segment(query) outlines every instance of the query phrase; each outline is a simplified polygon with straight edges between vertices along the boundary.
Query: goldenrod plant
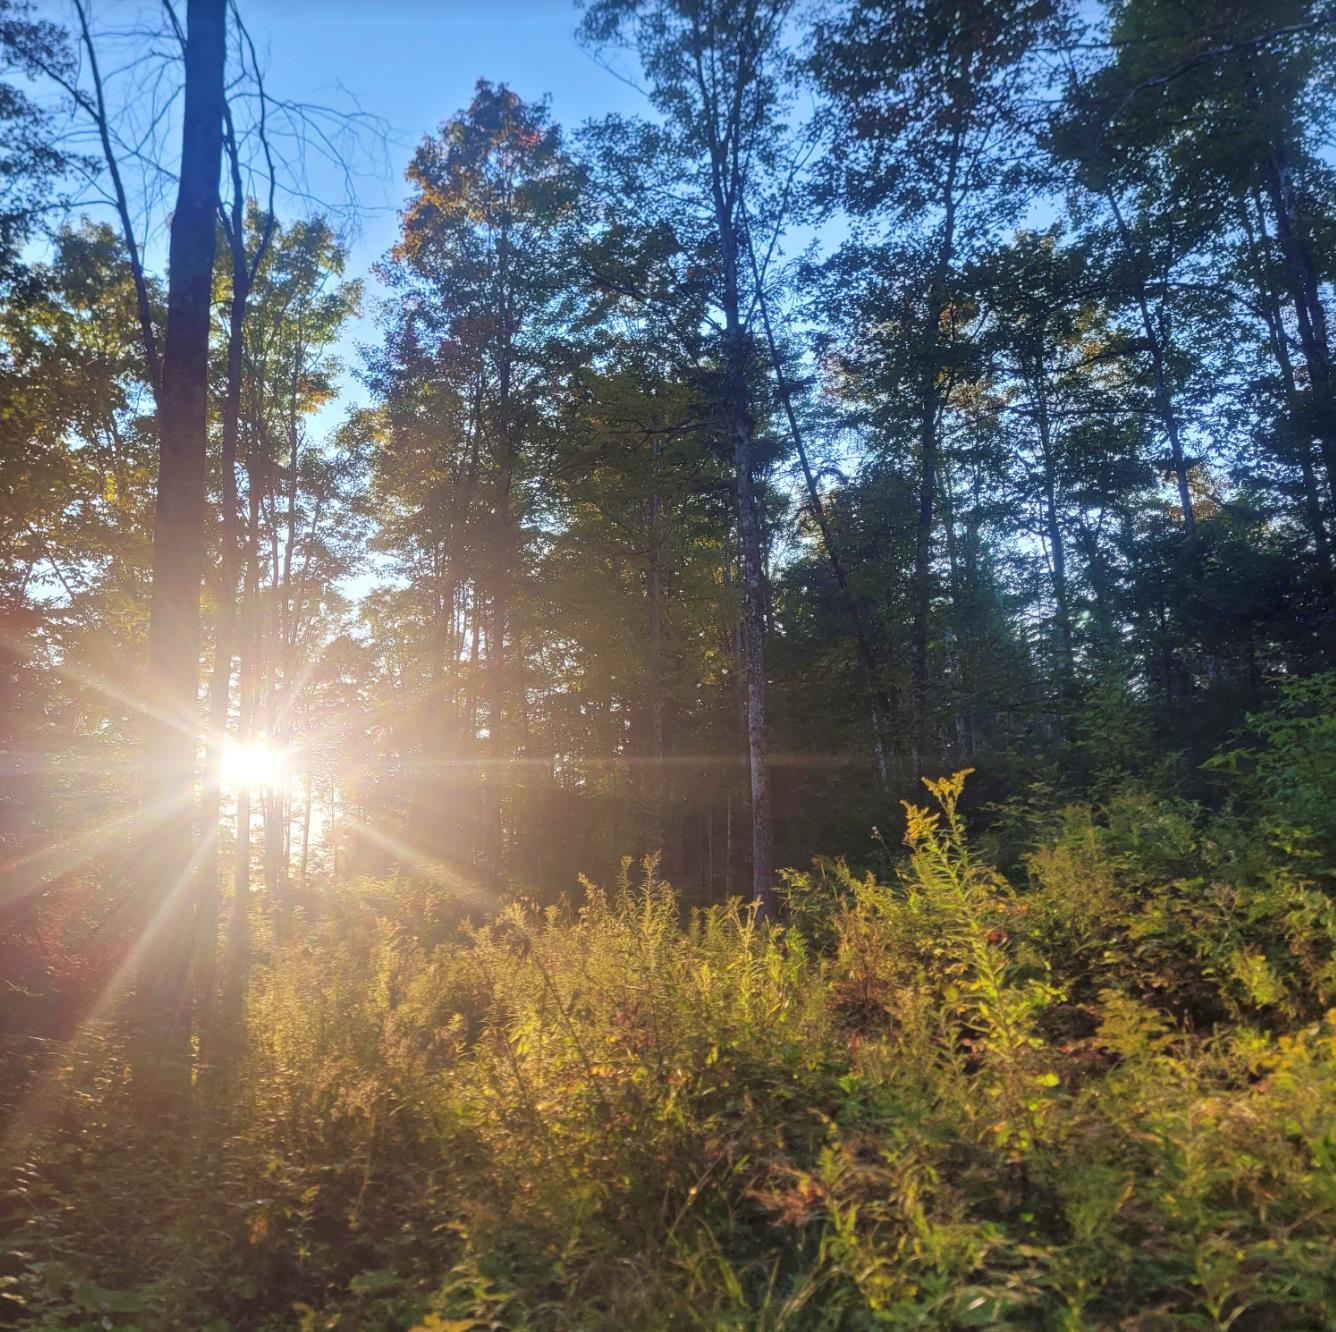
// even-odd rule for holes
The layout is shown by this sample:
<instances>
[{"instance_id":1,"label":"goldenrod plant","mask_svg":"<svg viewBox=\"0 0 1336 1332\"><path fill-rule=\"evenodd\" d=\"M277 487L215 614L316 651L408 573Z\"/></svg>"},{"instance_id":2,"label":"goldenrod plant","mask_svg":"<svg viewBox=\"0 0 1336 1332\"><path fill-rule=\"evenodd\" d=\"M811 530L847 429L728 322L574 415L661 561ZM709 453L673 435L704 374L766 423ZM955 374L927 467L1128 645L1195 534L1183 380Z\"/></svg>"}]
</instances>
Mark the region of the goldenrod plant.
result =
<instances>
[{"instance_id":1,"label":"goldenrod plant","mask_svg":"<svg viewBox=\"0 0 1336 1332\"><path fill-rule=\"evenodd\" d=\"M31 1058L47 1112L23 1130L16 1189L6 1203L4 1297L32 1327L461 1329L466 1328L1290 1328L1326 1326L1336 1310L1336 977L1331 903L1282 860L1236 856L1237 827L1126 791L1104 808L1067 808L1057 837L1034 846L1025 880L1011 883L972 853L959 807L967 773L925 783L930 803L906 807L905 860L887 882L827 862L784 876L788 921L763 923L740 902L686 913L652 861L626 863L610 894L586 881L577 899L542 909L517 903L477 926L459 916L447 878L405 896L373 881L349 884L302 939L273 940L250 993L246 1045L237 1067L175 1134L143 1133L131 1119L119 1037L107 1026L57 1069ZM429 940L393 909L410 899L417 919L446 921Z\"/></svg>"}]
</instances>

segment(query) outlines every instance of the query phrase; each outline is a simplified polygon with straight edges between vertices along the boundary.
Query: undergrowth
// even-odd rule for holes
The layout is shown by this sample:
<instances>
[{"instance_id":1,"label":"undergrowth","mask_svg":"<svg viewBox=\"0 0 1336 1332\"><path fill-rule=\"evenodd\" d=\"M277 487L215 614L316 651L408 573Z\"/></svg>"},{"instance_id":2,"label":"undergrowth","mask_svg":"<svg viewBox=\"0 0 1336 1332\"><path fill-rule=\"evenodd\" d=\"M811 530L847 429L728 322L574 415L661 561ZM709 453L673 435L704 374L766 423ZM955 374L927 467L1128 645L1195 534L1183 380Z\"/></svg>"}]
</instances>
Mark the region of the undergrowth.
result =
<instances>
[{"instance_id":1,"label":"undergrowth","mask_svg":"<svg viewBox=\"0 0 1336 1332\"><path fill-rule=\"evenodd\" d=\"M423 933L414 923L431 904L396 913L384 884L355 886L256 976L238 1066L201 1088L192 1119L147 1133L133 1127L116 1027L90 1027L70 1047L17 1047L6 1150L16 1166L3 1217L2 1320L36 1328L248 1329L949 1328L1303 1329L1336 1323L1336 915L1310 835L1302 857L1286 856L1275 829L1251 838L1246 819L1124 789L1099 806L1050 812L1023 876L1008 880L972 855L957 809L965 774L928 784L932 806L908 810L904 869L885 883L828 862L785 875L786 924L763 928L738 904L684 915L652 863L625 872L611 896L586 883L581 902L541 911L512 905L487 925Z\"/></svg>"}]
</instances>

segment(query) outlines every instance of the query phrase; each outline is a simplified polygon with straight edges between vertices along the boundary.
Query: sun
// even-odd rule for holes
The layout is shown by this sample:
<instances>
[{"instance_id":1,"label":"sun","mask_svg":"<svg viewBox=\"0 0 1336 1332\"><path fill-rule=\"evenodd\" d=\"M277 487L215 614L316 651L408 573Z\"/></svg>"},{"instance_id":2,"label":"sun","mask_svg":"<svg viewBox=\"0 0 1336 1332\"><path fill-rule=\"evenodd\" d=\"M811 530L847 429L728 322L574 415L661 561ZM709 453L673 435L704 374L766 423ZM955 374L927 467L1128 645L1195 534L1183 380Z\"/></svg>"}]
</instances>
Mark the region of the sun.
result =
<instances>
[{"instance_id":1,"label":"sun","mask_svg":"<svg viewBox=\"0 0 1336 1332\"><path fill-rule=\"evenodd\" d=\"M282 784L289 772L287 754L263 740L243 744L228 740L224 745L221 763L220 782L225 789L234 791L259 788L271 788Z\"/></svg>"}]
</instances>

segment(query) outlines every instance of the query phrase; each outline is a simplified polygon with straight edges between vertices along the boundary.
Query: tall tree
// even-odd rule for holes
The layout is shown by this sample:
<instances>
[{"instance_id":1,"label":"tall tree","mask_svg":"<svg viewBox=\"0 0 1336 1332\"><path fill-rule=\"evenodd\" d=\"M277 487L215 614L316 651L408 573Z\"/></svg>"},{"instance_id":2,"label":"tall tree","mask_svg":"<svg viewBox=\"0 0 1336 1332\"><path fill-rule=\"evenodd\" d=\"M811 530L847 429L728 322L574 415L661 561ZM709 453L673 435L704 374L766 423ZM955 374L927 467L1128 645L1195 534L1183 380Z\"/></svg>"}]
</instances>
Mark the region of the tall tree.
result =
<instances>
[{"instance_id":1,"label":"tall tree","mask_svg":"<svg viewBox=\"0 0 1336 1332\"><path fill-rule=\"evenodd\" d=\"M773 835L766 643L769 595L758 481L759 462L752 320L756 301L749 282L748 224L768 238L781 231L794 164L787 152L791 65L785 43L794 0L595 0L587 6L582 32L596 46L620 42L633 47L649 80L651 101L663 120L657 127L621 127L624 150L636 141L638 169L677 184L660 203L686 234L704 223L713 257L708 279L717 319L719 369L714 397L718 428L728 447L733 467L742 580L742 635L746 676L746 724L752 812L752 893L762 912L773 910Z\"/></svg>"},{"instance_id":2,"label":"tall tree","mask_svg":"<svg viewBox=\"0 0 1336 1332\"><path fill-rule=\"evenodd\" d=\"M455 732L469 750L485 738L477 771L483 834L478 852L484 873L498 886L508 872L507 824L513 763L525 729L522 649L516 612L535 507L532 479L545 427L544 399L552 389L570 285L562 237L574 221L580 180L542 103L527 104L508 88L480 82L471 105L421 144L408 171L414 194L404 212L402 234L383 271L404 300L388 316L385 348L372 359L371 380L384 400L388 439L376 470L386 515L412 564L423 623L428 692L416 759L424 778L447 756ZM419 819L440 828L438 816L427 812L428 782L418 783ZM464 695L458 690L467 659L469 679Z\"/></svg>"},{"instance_id":3,"label":"tall tree","mask_svg":"<svg viewBox=\"0 0 1336 1332\"><path fill-rule=\"evenodd\" d=\"M847 12L817 27L811 62L833 108L832 149L821 169L826 197L858 218L889 219L891 233L879 245L856 237L837 258L838 272L862 294L863 319L876 307L881 321L898 305L902 349L887 367L888 388L902 399L903 433L917 454L918 498L910 636L916 761L921 765L931 741L929 682L930 620L943 410L957 375L961 338L959 267L981 243L1016 214L1034 183L1035 157L1024 148L1031 131L1023 92L1036 77L1035 50L1055 35L1059 14L1054 0L970 0L917 0L889 6L877 0L858 0Z\"/></svg>"},{"instance_id":4,"label":"tall tree","mask_svg":"<svg viewBox=\"0 0 1336 1332\"><path fill-rule=\"evenodd\" d=\"M184 58L184 93L179 183L170 232L167 315L158 416L160 447L153 541L142 790L140 876L145 922L137 992L144 1043L136 1072L139 1094L146 1109L158 1108L187 1091L189 1075L191 899L195 869L194 798L200 634L200 595L204 564L204 506L207 469L209 340L223 132L227 5L224 0L189 0Z\"/></svg>"},{"instance_id":5,"label":"tall tree","mask_svg":"<svg viewBox=\"0 0 1336 1332\"><path fill-rule=\"evenodd\" d=\"M1072 155L1085 162L1087 183L1107 192L1124 235L1136 231L1135 219L1121 218L1114 181L1125 181L1153 239L1169 226L1195 239L1199 257L1219 276L1221 254L1237 236L1251 255L1252 280L1262 291L1275 282L1285 294L1286 324L1305 370L1306 391L1292 398L1297 428L1318 444L1329 485L1336 476L1336 386L1323 285L1331 275L1325 238L1336 215L1336 178L1325 159L1321 127L1330 118L1332 77L1336 67L1336 29L1322 7L1307 0L1279 0L1261 5L1225 0L1186 24L1177 7L1154 0L1119 0L1109 5L1110 57L1073 91L1077 140L1067 137ZM1142 275L1155 270L1142 260Z\"/></svg>"}]
</instances>

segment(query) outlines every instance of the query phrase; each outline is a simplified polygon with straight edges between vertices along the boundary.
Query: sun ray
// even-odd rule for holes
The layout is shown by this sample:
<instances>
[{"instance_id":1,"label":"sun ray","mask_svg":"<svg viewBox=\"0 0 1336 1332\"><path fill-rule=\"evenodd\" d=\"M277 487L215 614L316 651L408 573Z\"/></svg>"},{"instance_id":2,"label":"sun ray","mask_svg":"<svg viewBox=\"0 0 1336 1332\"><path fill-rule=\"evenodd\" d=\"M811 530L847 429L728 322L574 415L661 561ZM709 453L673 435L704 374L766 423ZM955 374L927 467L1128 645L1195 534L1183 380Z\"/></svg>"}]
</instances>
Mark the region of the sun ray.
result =
<instances>
[{"instance_id":1,"label":"sun ray","mask_svg":"<svg viewBox=\"0 0 1336 1332\"><path fill-rule=\"evenodd\" d=\"M151 703L141 694L131 692L82 666L66 661L43 664L58 677L87 688L127 708L135 715L152 718L183 733L195 734L195 719L192 713L183 711L179 713L168 712ZM30 644L11 635L0 634L0 646L19 657L30 660L34 655Z\"/></svg>"},{"instance_id":2,"label":"sun ray","mask_svg":"<svg viewBox=\"0 0 1336 1332\"><path fill-rule=\"evenodd\" d=\"M178 915L182 898L190 892L203 859L214 852L217 836L211 829L197 844L187 866L158 901L148 919L69 1037L59 1044L59 1054L53 1054L50 1070L36 1079L15 1112L0 1141L0 1163L9 1165L41 1122L77 1067L76 1055L82 1043L91 1040L99 1023L108 1015L135 972L141 959L163 929Z\"/></svg>"},{"instance_id":3,"label":"sun ray","mask_svg":"<svg viewBox=\"0 0 1336 1332\"><path fill-rule=\"evenodd\" d=\"M491 910L496 904L495 894L487 890L479 879L464 872L444 860L426 855L402 840L361 820L342 815L337 821L338 825L353 832L394 855L431 878L442 886L450 888L461 901Z\"/></svg>"},{"instance_id":4,"label":"sun ray","mask_svg":"<svg viewBox=\"0 0 1336 1332\"><path fill-rule=\"evenodd\" d=\"M194 798L192 793L181 793L148 806L138 807L105 819L60 842L42 846L5 864L0 870L0 904L11 906L36 889L90 860L94 847L121 835L137 823L157 823L177 813Z\"/></svg>"},{"instance_id":5,"label":"sun ray","mask_svg":"<svg viewBox=\"0 0 1336 1332\"><path fill-rule=\"evenodd\" d=\"M282 785L291 772L291 751L274 745L264 739L243 743L226 738L223 742L216 780L221 789L234 792L244 789L267 789Z\"/></svg>"}]
</instances>

